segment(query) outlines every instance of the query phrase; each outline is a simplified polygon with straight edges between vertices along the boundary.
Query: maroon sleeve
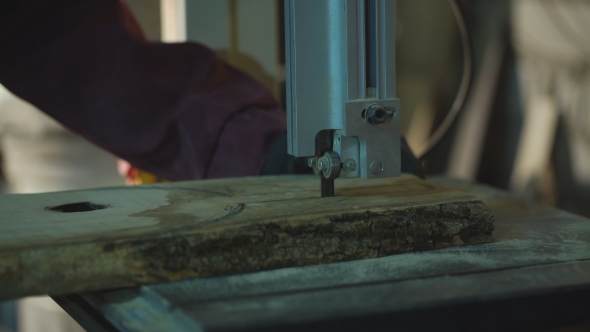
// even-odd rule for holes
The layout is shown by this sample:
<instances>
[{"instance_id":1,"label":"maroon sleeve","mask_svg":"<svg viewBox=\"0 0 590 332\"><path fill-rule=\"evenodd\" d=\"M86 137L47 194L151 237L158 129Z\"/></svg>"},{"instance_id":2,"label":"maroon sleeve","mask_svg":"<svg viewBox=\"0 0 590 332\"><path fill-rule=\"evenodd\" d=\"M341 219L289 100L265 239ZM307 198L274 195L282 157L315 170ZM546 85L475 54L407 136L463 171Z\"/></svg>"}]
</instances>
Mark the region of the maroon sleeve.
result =
<instances>
[{"instance_id":1,"label":"maroon sleeve","mask_svg":"<svg viewBox=\"0 0 590 332\"><path fill-rule=\"evenodd\" d=\"M116 0L6 0L0 11L0 82L15 94L28 101L72 130L137 167L163 177L176 180L255 175L259 174L273 139L285 131L285 117L270 93L259 83L226 63L204 46L194 43L165 44L145 41L125 5Z\"/></svg>"}]
</instances>

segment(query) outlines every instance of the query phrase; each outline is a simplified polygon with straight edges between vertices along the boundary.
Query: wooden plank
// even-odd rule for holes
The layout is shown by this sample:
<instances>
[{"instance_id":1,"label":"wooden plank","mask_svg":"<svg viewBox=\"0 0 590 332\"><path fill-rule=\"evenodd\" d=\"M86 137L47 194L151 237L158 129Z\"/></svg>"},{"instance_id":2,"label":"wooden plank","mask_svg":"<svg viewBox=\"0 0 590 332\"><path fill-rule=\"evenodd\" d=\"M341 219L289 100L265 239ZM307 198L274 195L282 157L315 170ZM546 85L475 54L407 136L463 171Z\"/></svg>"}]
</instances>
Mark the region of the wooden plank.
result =
<instances>
[{"instance_id":1,"label":"wooden plank","mask_svg":"<svg viewBox=\"0 0 590 332\"><path fill-rule=\"evenodd\" d=\"M463 244L492 241L493 218L489 209L474 197L410 176L382 180L344 179L336 181L336 197L319 199L318 195L319 179L309 176L279 176L185 182L131 187L120 187L29 195L6 195L0 197L0 300L27 295L75 293L197 277L227 275L292 266L301 266L375 257ZM71 208L73 203L86 203L77 206L104 207L93 211L65 213L54 210Z\"/></svg>"}]
</instances>

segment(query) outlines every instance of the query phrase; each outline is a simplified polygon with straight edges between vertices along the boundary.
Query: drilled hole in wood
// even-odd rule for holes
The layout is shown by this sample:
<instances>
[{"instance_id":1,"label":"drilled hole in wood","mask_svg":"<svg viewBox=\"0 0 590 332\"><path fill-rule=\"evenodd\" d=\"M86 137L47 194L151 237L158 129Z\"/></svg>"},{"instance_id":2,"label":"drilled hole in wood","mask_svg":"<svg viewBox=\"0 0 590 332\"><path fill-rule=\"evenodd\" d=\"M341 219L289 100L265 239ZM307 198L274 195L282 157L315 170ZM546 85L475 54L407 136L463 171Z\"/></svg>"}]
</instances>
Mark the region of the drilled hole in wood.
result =
<instances>
[{"instance_id":1,"label":"drilled hole in wood","mask_svg":"<svg viewBox=\"0 0 590 332\"><path fill-rule=\"evenodd\" d=\"M61 205L53 207L47 207L44 209L51 211L68 213L75 212L87 212L91 211L104 209L109 207L108 205L96 204L89 202L79 202L77 203L73 203Z\"/></svg>"}]
</instances>

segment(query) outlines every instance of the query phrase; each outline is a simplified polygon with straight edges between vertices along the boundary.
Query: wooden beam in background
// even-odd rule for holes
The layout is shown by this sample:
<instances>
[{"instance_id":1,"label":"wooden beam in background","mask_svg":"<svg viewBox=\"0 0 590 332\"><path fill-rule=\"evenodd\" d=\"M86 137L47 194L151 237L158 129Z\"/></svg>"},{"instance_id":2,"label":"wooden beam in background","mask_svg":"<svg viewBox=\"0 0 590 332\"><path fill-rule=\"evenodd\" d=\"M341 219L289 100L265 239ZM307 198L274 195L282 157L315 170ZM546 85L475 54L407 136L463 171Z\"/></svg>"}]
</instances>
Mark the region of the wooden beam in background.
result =
<instances>
[{"instance_id":1,"label":"wooden beam in background","mask_svg":"<svg viewBox=\"0 0 590 332\"><path fill-rule=\"evenodd\" d=\"M186 41L186 7L185 0L161 0L161 37L163 42L182 42Z\"/></svg>"}]
</instances>

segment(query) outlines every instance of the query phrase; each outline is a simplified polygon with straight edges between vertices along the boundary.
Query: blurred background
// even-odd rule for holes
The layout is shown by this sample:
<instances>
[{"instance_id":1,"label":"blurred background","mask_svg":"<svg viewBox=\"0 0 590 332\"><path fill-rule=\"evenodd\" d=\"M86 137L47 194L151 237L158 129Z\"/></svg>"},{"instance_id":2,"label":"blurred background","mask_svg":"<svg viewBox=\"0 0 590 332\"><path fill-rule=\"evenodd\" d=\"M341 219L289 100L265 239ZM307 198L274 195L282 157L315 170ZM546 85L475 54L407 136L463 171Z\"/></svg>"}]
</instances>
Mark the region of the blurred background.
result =
<instances>
[{"instance_id":1,"label":"blurred background","mask_svg":"<svg viewBox=\"0 0 590 332\"><path fill-rule=\"evenodd\" d=\"M583 0L473 0L462 2L466 10L466 22L471 38L475 64L472 85L464 110L442 141L423 161L428 174L450 176L509 190L537 201L590 217L590 39L590 2ZM269 88L279 100L284 101L285 79L283 13L283 0L127 0L149 39L167 42L195 41L207 45L232 64L256 78ZM71 133L26 102L0 87L0 193L31 193L125 184L124 179L118 175L116 158ZM437 0L398 0L396 22L398 96L402 102L402 131L413 149L418 149L441 123L452 103L460 83L464 60L456 22L448 2ZM0 304L0 331L78 331L82 330L51 299L41 297Z\"/></svg>"}]
</instances>

